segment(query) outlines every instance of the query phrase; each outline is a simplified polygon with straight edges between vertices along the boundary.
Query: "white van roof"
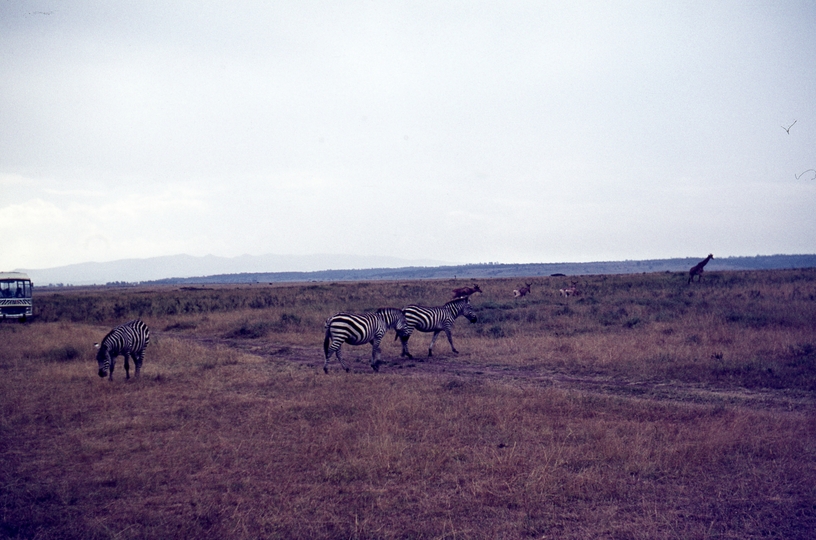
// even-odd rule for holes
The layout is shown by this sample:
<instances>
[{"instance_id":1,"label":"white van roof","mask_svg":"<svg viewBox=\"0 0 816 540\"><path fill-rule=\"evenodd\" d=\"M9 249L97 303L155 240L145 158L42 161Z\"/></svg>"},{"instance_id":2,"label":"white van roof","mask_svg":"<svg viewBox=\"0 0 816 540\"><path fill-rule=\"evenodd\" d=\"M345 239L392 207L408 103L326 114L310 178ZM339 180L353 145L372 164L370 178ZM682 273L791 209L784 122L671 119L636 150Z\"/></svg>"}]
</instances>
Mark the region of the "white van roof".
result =
<instances>
[{"instance_id":1,"label":"white van roof","mask_svg":"<svg viewBox=\"0 0 816 540\"><path fill-rule=\"evenodd\" d=\"M29 280L29 276L27 274L20 272L0 272L0 280Z\"/></svg>"}]
</instances>

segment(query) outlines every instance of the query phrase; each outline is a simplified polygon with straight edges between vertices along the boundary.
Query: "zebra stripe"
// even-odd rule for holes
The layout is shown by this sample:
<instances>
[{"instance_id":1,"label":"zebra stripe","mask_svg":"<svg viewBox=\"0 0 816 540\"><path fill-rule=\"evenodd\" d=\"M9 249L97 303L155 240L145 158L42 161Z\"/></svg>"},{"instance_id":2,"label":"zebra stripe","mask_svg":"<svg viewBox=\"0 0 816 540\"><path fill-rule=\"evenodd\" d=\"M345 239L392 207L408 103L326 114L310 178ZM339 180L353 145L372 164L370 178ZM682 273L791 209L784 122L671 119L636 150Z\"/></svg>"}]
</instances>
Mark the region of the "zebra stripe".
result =
<instances>
[{"instance_id":1,"label":"zebra stripe","mask_svg":"<svg viewBox=\"0 0 816 540\"><path fill-rule=\"evenodd\" d=\"M116 356L121 354L124 358L124 366L126 373L126 378L129 379L129 356L133 358L135 366L135 376L139 376L144 357L144 351L149 343L149 329L141 320L133 320L116 327L107 334L100 343L94 344L98 349L97 358L99 369L98 373L101 378L109 374L109 380L112 380Z\"/></svg>"},{"instance_id":2,"label":"zebra stripe","mask_svg":"<svg viewBox=\"0 0 816 540\"><path fill-rule=\"evenodd\" d=\"M380 344L387 331L392 328L396 330L398 336L402 335L406 327L405 319L401 310L394 308L381 308L372 313L355 314L342 312L327 318L325 325L324 354L325 352L324 372L328 373L328 362L333 353L347 373L350 369L345 363L341 355L341 346L345 343L352 345L372 344L372 356L371 367L378 372L380 361Z\"/></svg>"},{"instance_id":3,"label":"zebra stripe","mask_svg":"<svg viewBox=\"0 0 816 540\"><path fill-rule=\"evenodd\" d=\"M402 310L405 317L407 326L400 336L403 348L401 356L413 357L408 350L407 342L415 329L424 332L434 332L428 350L428 357L432 356L432 348L440 332L444 331L454 353L458 353L452 341L451 330L457 317L464 315L471 323L476 322L477 317L467 297L452 300L443 306L435 307L425 307L414 305L407 306Z\"/></svg>"}]
</instances>

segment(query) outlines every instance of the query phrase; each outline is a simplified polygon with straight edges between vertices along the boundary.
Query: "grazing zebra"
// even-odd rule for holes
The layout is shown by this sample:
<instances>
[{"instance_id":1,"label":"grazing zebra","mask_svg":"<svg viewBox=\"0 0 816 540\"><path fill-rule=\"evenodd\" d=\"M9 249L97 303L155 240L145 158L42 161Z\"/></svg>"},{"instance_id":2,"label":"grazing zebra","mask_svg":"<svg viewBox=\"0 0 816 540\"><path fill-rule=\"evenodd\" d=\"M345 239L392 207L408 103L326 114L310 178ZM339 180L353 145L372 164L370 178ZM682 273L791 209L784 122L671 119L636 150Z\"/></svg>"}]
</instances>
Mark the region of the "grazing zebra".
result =
<instances>
[{"instance_id":1,"label":"grazing zebra","mask_svg":"<svg viewBox=\"0 0 816 540\"><path fill-rule=\"evenodd\" d=\"M469 296L448 301L444 306L436 307L425 307L414 305L407 306L401 311L404 313L407 326L404 332L399 336L402 341L402 356L412 357L408 350L407 342L414 330L434 333L428 349L428 357L432 356L432 348L440 332L444 331L454 353L458 353L452 341L451 330L456 318L463 314L471 323L476 322L477 317L469 301Z\"/></svg>"},{"instance_id":2,"label":"grazing zebra","mask_svg":"<svg viewBox=\"0 0 816 540\"><path fill-rule=\"evenodd\" d=\"M706 259L701 261L689 270L689 277L688 284L692 283L695 275L698 276L698 283L702 278L703 271L704 266L708 263L710 259L713 259L713 255L709 254Z\"/></svg>"},{"instance_id":3,"label":"grazing zebra","mask_svg":"<svg viewBox=\"0 0 816 540\"><path fill-rule=\"evenodd\" d=\"M141 320L134 320L116 327L105 336L101 343L96 343L95 347L99 349L97 356L99 370L98 375L103 378L109 374L109 380L112 380L115 361L115 357L121 354L124 358L124 366L126 373L126 379L130 379L129 370L129 356L133 358L135 366L135 376L139 376L144 357L144 351L149 343L149 329Z\"/></svg>"},{"instance_id":4,"label":"grazing zebra","mask_svg":"<svg viewBox=\"0 0 816 540\"><path fill-rule=\"evenodd\" d=\"M328 365L330 357L335 354L342 367L348 372L349 368L342 359L341 352L341 346L345 343L352 345L372 344L372 358L371 367L377 372L380 364L380 343L389 329L395 329L399 338L405 330L406 322L402 311L396 308L380 308L373 313L355 314L341 312L328 318L325 325L324 351L325 355L324 372L328 373Z\"/></svg>"}]
</instances>

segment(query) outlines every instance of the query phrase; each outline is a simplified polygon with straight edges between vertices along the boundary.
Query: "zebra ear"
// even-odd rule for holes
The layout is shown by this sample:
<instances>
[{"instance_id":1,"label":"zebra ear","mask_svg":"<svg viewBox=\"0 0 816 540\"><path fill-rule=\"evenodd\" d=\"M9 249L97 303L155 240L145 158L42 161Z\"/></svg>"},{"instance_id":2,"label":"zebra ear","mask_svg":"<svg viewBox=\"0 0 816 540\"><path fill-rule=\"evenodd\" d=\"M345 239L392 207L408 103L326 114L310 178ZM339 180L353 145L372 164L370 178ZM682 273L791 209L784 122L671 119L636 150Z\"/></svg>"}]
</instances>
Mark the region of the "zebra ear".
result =
<instances>
[{"instance_id":1,"label":"zebra ear","mask_svg":"<svg viewBox=\"0 0 816 540\"><path fill-rule=\"evenodd\" d=\"M94 347L98 349L100 348L100 343L94 343Z\"/></svg>"}]
</instances>

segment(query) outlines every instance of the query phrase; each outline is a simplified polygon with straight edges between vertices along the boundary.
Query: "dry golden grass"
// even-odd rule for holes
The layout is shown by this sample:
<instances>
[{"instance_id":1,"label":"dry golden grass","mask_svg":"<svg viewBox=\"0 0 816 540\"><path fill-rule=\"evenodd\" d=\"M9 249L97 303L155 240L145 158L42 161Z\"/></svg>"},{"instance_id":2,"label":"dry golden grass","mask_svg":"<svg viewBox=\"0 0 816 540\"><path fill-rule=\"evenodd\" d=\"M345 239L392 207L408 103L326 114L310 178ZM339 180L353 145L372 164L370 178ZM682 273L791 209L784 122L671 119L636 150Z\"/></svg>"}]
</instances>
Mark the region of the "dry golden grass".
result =
<instances>
[{"instance_id":1,"label":"dry golden grass","mask_svg":"<svg viewBox=\"0 0 816 540\"><path fill-rule=\"evenodd\" d=\"M581 297L565 299L556 295L566 281L537 279L531 296L514 302L508 293L519 284L509 280L479 281L485 295L472 298L482 320L474 326L459 320L453 335L461 354L455 357L441 340L431 361L401 361L390 333L382 355L388 362L377 375L367 367L371 347L349 348L354 372L342 373L335 362L328 377L321 370L322 321L334 311L421 302L439 304L449 297L452 281L212 288L204 291L98 289L39 293L40 319L30 324L0 324L0 537L21 538L809 538L816 529L816 417L814 413L816 271L725 274L694 287L682 287L683 275L657 275L580 278ZM112 382L98 379L92 344L117 322L138 316L149 324L153 334L140 380L125 381L120 357ZM415 335L410 344L416 355L427 347L429 335Z\"/></svg>"}]
</instances>

